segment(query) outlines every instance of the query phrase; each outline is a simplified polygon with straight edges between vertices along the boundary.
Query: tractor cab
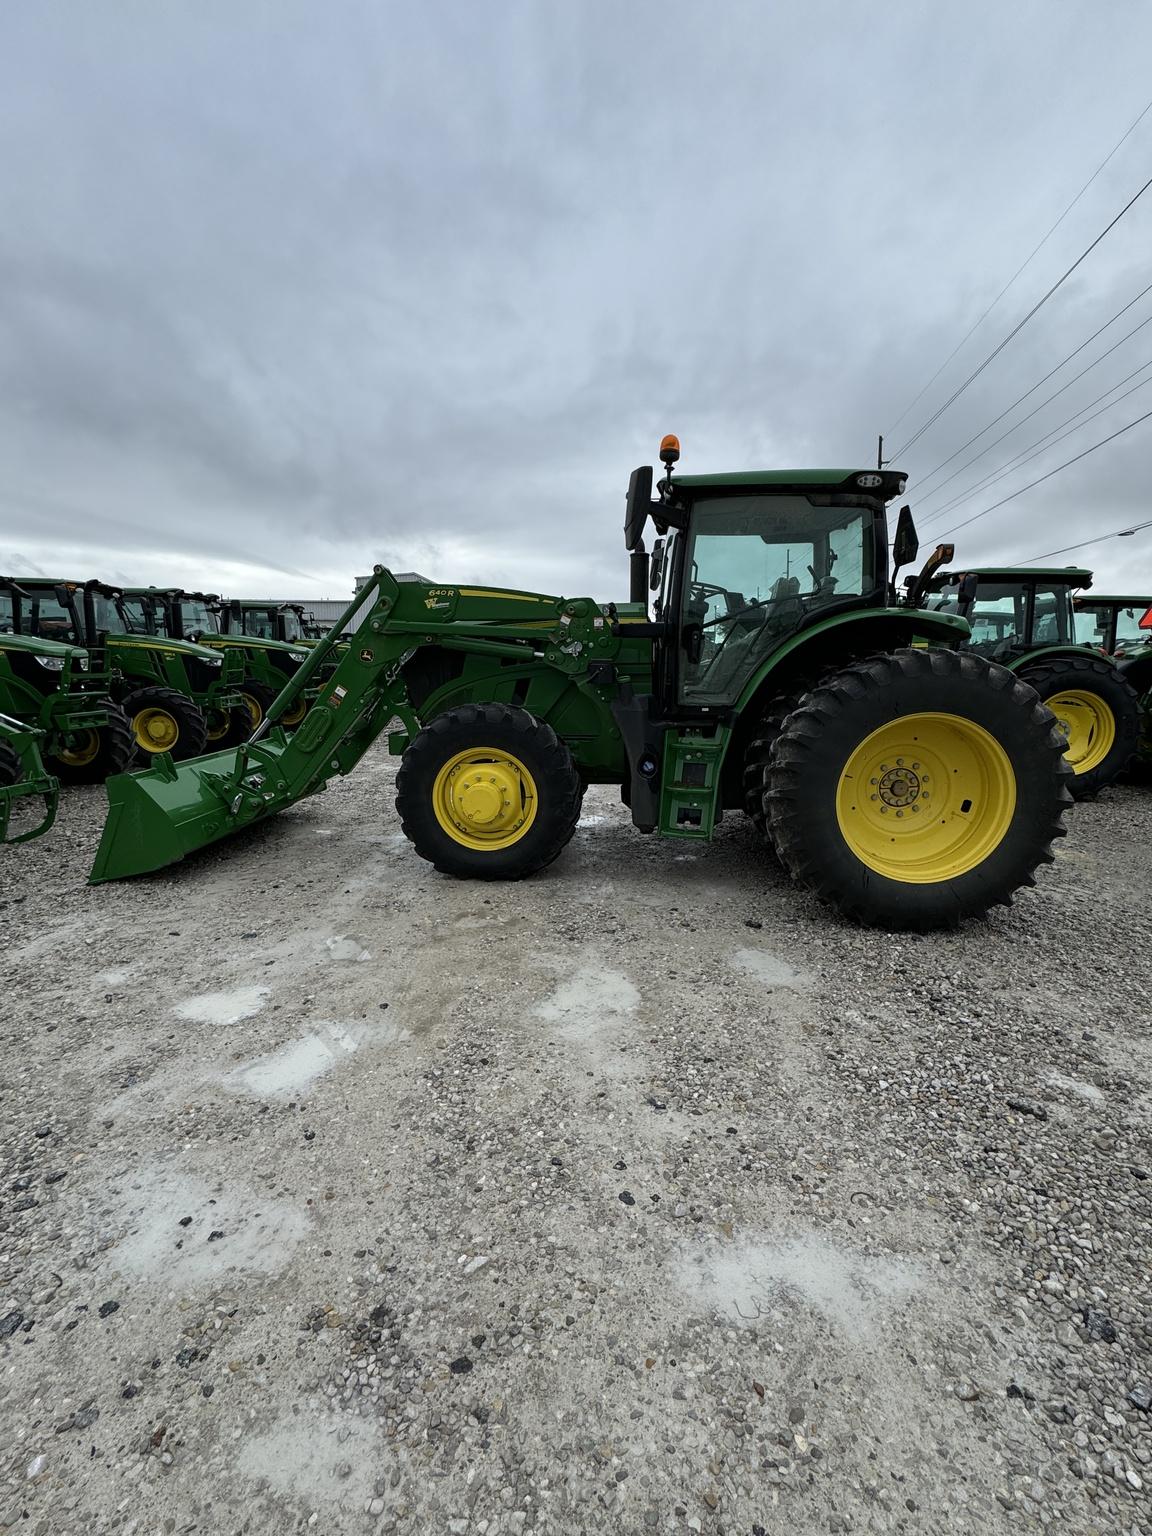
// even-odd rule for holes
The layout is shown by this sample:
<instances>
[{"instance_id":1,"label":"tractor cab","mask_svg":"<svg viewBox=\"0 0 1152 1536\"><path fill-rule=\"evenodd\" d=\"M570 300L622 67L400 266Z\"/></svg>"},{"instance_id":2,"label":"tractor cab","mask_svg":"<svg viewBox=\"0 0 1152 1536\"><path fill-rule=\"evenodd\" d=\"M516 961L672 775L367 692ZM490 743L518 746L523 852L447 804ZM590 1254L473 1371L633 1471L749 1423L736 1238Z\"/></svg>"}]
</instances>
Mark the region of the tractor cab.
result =
<instances>
[{"instance_id":1,"label":"tractor cab","mask_svg":"<svg viewBox=\"0 0 1152 1536\"><path fill-rule=\"evenodd\" d=\"M1076 597L1074 604L1077 635L1082 643L1119 656L1133 656L1152 643L1152 596L1093 596Z\"/></svg>"},{"instance_id":2,"label":"tractor cab","mask_svg":"<svg viewBox=\"0 0 1152 1536\"><path fill-rule=\"evenodd\" d=\"M1092 584L1092 571L1073 567L1052 569L1003 567L984 567L964 572L946 571L932 578L930 609L967 616L973 633L966 647L1001 663L1048 646L1064 648L1078 645L1073 593Z\"/></svg>"},{"instance_id":3,"label":"tractor cab","mask_svg":"<svg viewBox=\"0 0 1152 1536\"><path fill-rule=\"evenodd\" d=\"M905 490L906 476L896 471L839 469L672 475L680 451L674 437L663 442L660 455L670 473L658 484L659 499L651 500L652 472L645 466L633 472L627 499L625 542L631 553L631 604L644 603L649 589L655 591L655 623L644 628L655 641L655 691L660 707L677 714L722 715L746 700L764 666L788 647L815 644L818 652L841 644L841 637L822 646L817 637L851 618L855 626L865 623L877 644L912 638L905 614L899 636L893 620L920 598L921 578L912 578L905 604L895 603L894 569L915 559L919 548L908 507L902 510L890 573L886 507ZM966 637L967 625L957 617L936 624L943 638L956 642ZM644 547L643 531L650 518L658 536L650 558ZM940 546L928 567L933 571L953 553L950 546Z\"/></svg>"},{"instance_id":4,"label":"tractor cab","mask_svg":"<svg viewBox=\"0 0 1152 1536\"><path fill-rule=\"evenodd\" d=\"M296 645L306 640L303 606L298 604L232 599L224 608L226 632L241 634L256 638Z\"/></svg>"}]
</instances>

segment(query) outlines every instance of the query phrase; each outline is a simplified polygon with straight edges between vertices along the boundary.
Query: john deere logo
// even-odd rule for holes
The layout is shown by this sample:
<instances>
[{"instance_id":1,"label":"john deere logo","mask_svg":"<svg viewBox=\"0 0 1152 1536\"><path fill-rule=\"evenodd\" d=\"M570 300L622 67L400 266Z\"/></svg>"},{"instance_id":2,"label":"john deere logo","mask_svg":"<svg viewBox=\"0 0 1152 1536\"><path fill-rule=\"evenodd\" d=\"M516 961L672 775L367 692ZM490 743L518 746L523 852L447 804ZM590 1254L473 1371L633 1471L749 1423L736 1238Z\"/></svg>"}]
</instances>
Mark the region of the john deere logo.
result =
<instances>
[{"instance_id":1,"label":"john deere logo","mask_svg":"<svg viewBox=\"0 0 1152 1536\"><path fill-rule=\"evenodd\" d=\"M364 648L359 654L359 659L364 663L370 663L373 659L373 651L369 648Z\"/></svg>"}]
</instances>

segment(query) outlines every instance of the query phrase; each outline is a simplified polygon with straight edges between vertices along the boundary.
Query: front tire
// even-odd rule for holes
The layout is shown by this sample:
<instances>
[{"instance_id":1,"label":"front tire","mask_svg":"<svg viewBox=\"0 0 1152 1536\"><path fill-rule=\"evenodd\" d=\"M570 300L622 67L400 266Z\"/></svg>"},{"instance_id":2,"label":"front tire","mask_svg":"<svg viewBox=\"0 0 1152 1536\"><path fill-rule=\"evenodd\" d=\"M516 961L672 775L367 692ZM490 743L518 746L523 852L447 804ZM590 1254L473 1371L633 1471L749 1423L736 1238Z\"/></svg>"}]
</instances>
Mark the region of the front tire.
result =
<instances>
[{"instance_id":1,"label":"front tire","mask_svg":"<svg viewBox=\"0 0 1152 1536\"><path fill-rule=\"evenodd\" d=\"M107 714L105 724L99 728L80 731L63 741L58 738L52 742L52 749L46 756L50 770L62 784L100 783L112 775L127 771L131 765L135 750L135 742L130 724L122 709L108 697L97 701Z\"/></svg>"},{"instance_id":2,"label":"front tire","mask_svg":"<svg viewBox=\"0 0 1152 1536\"><path fill-rule=\"evenodd\" d=\"M277 695L277 690L252 678L245 678L240 689L244 709L249 717L250 729L249 734L255 731L262 723Z\"/></svg>"},{"instance_id":3,"label":"front tire","mask_svg":"<svg viewBox=\"0 0 1152 1536\"><path fill-rule=\"evenodd\" d=\"M205 751L210 752L237 746L248 740L254 728L248 708L243 704L227 710L215 709L209 710L206 716L207 734Z\"/></svg>"},{"instance_id":4,"label":"front tire","mask_svg":"<svg viewBox=\"0 0 1152 1536\"><path fill-rule=\"evenodd\" d=\"M137 763L147 766L161 753L168 752L177 762L204 754L207 735L207 725L204 714L195 701L173 689L161 686L149 686L134 690L122 699L121 706L129 720L135 741Z\"/></svg>"},{"instance_id":5,"label":"front tire","mask_svg":"<svg viewBox=\"0 0 1152 1536\"><path fill-rule=\"evenodd\" d=\"M914 932L956 927L962 918L981 915L1033 882L1036 868L1052 860L1051 841L1064 833L1062 814L1070 799L1063 739L1035 692L1003 667L969 654L928 647L875 656L827 677L803 699L778 735L766 775L764 802L769 834L785 869L826 903L860 924Z\"/></svg>"},{"instance_id":6,"label":"front tire","mask_svg":"<svg viewBox=\"0 0 1152 1536\"><path fill-rule=\"evenodd\" d=\"M568 749L551 727L523 709L496 703L457 705L436 718L415 737L403 756L396 783L396 806L403 829L418 854L442 873L462 878L515 880L528 876L550 864L570 839L580 812L581 782Z\"/></svg>"},{"instance_id":7,"label":"front tire","mask_svg":"<svg viewBox=\"0 0 1152 1536\"><path fill-rule=\"evenodd\" d=\"M19 782L23 775L21 759L19 755L8 741L0 739L0 789L13 786Z\"/></svg>"},{"instance_id":8,"label":"front tire","mask_svg":"<svg viewBox=\"0 0 1152 1536\"><path fill-rule=\"evenodd\" d=\"M1112 662L1092 657L1067 657L1034 663L1016 674L1034 688L1055 717L1066 742L1066 756L1074 775L1069 786L1075 799L1090 798L1115 781L1124 772L1137 749L1140 732L1140 706L1136 692Z\"/></svg>"}]
</instances>

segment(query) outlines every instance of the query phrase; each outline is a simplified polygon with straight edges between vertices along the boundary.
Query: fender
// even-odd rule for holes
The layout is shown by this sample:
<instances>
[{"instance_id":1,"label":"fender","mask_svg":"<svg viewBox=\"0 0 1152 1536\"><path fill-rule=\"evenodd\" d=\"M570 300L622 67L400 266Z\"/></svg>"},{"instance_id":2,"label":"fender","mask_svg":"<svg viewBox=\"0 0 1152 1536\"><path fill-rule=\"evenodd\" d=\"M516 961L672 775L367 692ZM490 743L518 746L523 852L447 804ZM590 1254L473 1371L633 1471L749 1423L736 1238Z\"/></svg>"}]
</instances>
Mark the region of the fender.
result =
<instances>
[{"instance_id":1,"label":"fender","mask_svg":"<svg viewBox=\"0 0 1152 1536\"><path fill-rule=\"evenodd\" d=\"M999 662L1010 671L1016 672L1038 660L1087 658L1115 663L1115 658L1091 646L1065 645L1054 645L1035 648L1028 651L1022 656Z\"/></svg>"}]
</instances>

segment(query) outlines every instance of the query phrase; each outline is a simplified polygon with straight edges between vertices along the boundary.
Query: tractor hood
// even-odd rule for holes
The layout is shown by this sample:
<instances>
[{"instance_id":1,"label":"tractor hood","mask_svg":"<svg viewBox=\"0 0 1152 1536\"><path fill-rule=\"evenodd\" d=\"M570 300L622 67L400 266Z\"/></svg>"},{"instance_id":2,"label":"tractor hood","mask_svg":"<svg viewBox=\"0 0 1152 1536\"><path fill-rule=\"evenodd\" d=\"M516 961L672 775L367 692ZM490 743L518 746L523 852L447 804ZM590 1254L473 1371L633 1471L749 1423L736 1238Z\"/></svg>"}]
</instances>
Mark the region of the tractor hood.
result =
<instances>
[{"instance_id":1,"label":"tractor hood","mask_svg":"<svg viewBox=\"0 0 1152 1536\"><path fill-rule=\"evenodd\" d=\"M0 635L0 650L16 652L49 658L65 659L69 657L87 659L87 652L84 648L43 638L4 633Z\"/></svg>"},{"instance_id":2,"label":"tractor hood","mask_svg":"<svg viewBox=\"0 0 1152 1536\"><path fill-rule=\"evenodd\" d=\"M204 646L188 641L170 639L158 636L110 633L105 636L105 643L110 650L123 649L143 650L163 654L177 653L200 659L210 664L215 664L220 660Z\"/></svg>"},{"instance_id":3,"label":"tractor hood","mask_svg":"<svg viewBox=\"0 0 1152 1536\"><path fill-rule=\"evenodd\" d=\"M210 649L229 648L247 650L261 650L272 653L300 653L308 650L309 646L302 643L291 643L251 636L236 634L213 635L203 635L200 646Z\"/></svg>"}]
</instances>

